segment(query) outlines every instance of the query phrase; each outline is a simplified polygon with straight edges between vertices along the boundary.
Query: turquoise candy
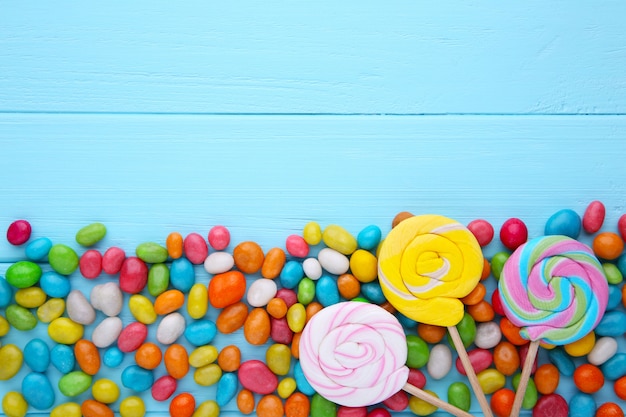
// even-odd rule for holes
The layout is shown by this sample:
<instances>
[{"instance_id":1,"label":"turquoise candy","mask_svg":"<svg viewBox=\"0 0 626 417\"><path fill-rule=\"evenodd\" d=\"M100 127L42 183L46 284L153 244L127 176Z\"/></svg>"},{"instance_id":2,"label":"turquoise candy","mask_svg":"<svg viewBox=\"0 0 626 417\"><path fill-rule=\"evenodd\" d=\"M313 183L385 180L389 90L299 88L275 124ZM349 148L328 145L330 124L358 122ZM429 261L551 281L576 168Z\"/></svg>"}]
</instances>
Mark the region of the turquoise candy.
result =
<instances>
[{"instance_id":1,"label":"turquoise candy","mask_svg":"<svg viewBox=\"0 0 626 417\"><path fill-rule=\"evenodd\" d=\"M36 284L39 280L42 274L41 267L37 264L30 261L18 261L9 267L6 272L6 281L14 287L17 288L27 288Z\"/></svg>"},{"instance_id":2,"label":"turquoise candy","mask_svg":"<svg viewBox=\"0 0 626 417\"><path fill-rule=\"evenodd\" d=\"M403 327L408 329L416 327L418 323L414 320L398 312L396 312L396 317Z\"/></svg>"},{"instance_id":3,"label":"turquoise candy","mask_svg":"<svg viewBox=\"0 0 626 417\"><path fill-rule=\"evenodd\" d=\"M42 340L38 338L29 341L23 348L24 361L31 369L32 371L44 373L50 365L50 350L47 344Z\"/></svg>"},{"instance_id":4,"label":"turquoise candy","mask_svg":"<svg viewBox=\"0 0 626 417\"><path fill-rule=\"evenodd\" d=\"M406 365L410 368L420 368L426 365L428 361L430 356L430 352L427 343L423 339L416 335L410 335L410 334L406 336L407 348L407 356Z\"/></svg>"},{"instance_id":5,"label":"turquoise candy","mask_svg":"<svg viewBox=\"0 0 626 417\"><path fill-rule=\"evenodd\" d=\"M79 258L76 252L68 246L63 244L54 244L49 252L48 257L50 265L57 273L64 275L70 275L76 270L79 264Z\"/></svg>"},{"instance_id":6,"label":"turquoise candy","mask_svg":"<svg viewBox=\"0 0 626 417\"><path fill-rule=\"evenodd\" d=\"M217 386L216 395L216 401L219 407L222 408L232 400L237 392L238 386L238 379L236 374L228 372L230 373L224 373L218 382Z\"/></svg>"},{"instance_id":7,"label":"turquoise candy","mask_svg":"<svg viewBox=\"0 0 626 417\"><path fill-rule=\"evenodd\" d=\"M208 345L215 337L217 333L217 328L215 323L210 320L206 319L204 320L197 320L187 325L184 331L184 335L188 342L196 346Z\"/></svg>"},{"instance_id":8,"label":"turquoise candy","mask_svg":"<svg viewBox=\"0 0 626 417\"><path fill-rule=\"evenodd\" d=\"M303 372L301 365L299 361L297 361L294 366L294 378L296 382L297 387L299 391L308 396L315 394L315 389L311 385L306 378Z\"/></svg>"},{"instance_id":9,"label":"turquoise candy","mask_svg":"<svg viewBox=\"0 0 626 417\"><path fill-rule=\"evenodd\" d=\"M626 375L626 353L618 353L601 365L601 369L606 379L611 380L615 380L620 378Z\"/></svg>"},{"instance_id":10,"label":"turquoise candy","mask_svg":"<svg viewBox=\"0 0 626 417\"><path fill-rule=\"evenodd\" d=\"M151 388L154 382L154 377L152 371L144 369L136 365L130 365L122 371L121 380L123 386L137 392L142 392Z\"/></svg>"},{"instance_id":11,"label":"turquoise candy","mask_svg":"<svg viewBox=\"0 0 626 417\"><path fill-rule=\"evenodd\" d=\"M116 346L112 346L106 350L103 356L103 362L106 366L110 368L114 368L120 365L124 358L124 353Z\"/></svg>"},{"instance_id":12,"label":"turquoise candy","mask_svg":"<svg viewBox=\"0 0 626 417\"><path fill-rule=\"evenodd\" d=\"M107 230L105 225L101 223L96 222L88 225L80 229L76 234L75 238L77 243L83 246L88 247L94 245L105 237Z\"/></svg>"},{"instance_id":13,"label":"turquoise candy","mask_svg":"<svg viewBox=\"0 0 626 417\"><path fill-rule=\"evenodd\" d=\"M323 275L317 282L316 287L316 291L318 302L325 307L336 304L340 302L340 296L336 280L328 275Z\"/></svg>"},{"instance_id":14,"label":"turquoise candy","mask_svg":"<svg viewBox=\"0 0 626 417\"><path fill-rule=\"evenodd\" d=\"M333 402L326 399L317 393L316 393L311 397L310 414L311 417L337 417L337 405Z\"/></svg>"},{"instance_id":15,"label":"turquoise candy","mask_svg":"<svg viewBox=\"0 0 626 417\"><path fill-rule=\"evenodd\" d=\"M42 274L40 281L40 286L45 293L50 297L55 298L64 298L68 295L71 290L71 285L69 279L65 276L53 271L48 271Z\"/></svg>"},{"instance_id":16,"label":"turquoise candy","mask_svg":"<svg viewBox=\"0 0 626 417\"><path fill-rule=\"evenodd\" d=\"M170 270L166 264L155 264L150 267L148 275L148 284L147 282L148 291L151 295L155 297L166 291L169 285L170 275Z\"/></svg>"},{"instance_id":17,"label":"turquoise candy","mask_svg":"<svg viewBox=\"0 0 626 417\"><path fill-rule=\"evenodd\" d=\"M616 264L622 275L622 276L626 276L626 253L624 253L618 258Z\"/></svg>"},{"instance_id":18,"label":"turquoise candy","mask_svg":"<svg viewBox=\"0 0 626 417\"><path fill-rule=\"evenodd\" d=\"M27 258L33 261L40 261L45 259L49 252L52 246L52 242L49 238L43 237L35 239L28 243L25 249L25 254Z\"/></svg>"},{"instance_id":19,"label":"turquoise candy","mask_svg":"<svg viewBox=\"0 0 626 417\"><path fill-rule=\"evenodd\" d=\"M83 393L88 390L91 385L92 381L92 376L82 371L74 371L64 375L59 379L58 386L62 394L68 397L74 397L79 395Z\"/></svg>"},{"instance_id":20,"label":"turquoise candy","mask_svg":"<svg viewBox=\"0 0 626 417\"><path fill-rule=\"evenodd\" d=\"M185 293L189 292L191 288L195 283L195 273L193 265L187 258L182 257L173 261L170 267L169 280L172 287Z\"/></svg>"},{"instance_id":21,"label":"turquoise candy","mask_svg":"<svg viewBox=\"0 0 626 417\"><path fill-rule=\"evenodd\" d=\"M359 247L366 250L372 250L376 248L380 242L382 234L381 230L378 226L374 225L369 225L359 232L357 236L357 242Z\"/></svg>"},{"instance_id":22,"label":"turquoise candy","mask_svg":"<svg viewBox=\"0 0 626 417\"><path fill-rule=\"evenodd\" d=\"M593 396L579 392L572 396L569 402L569 417L585 417L594 416L596 412L596 403Z\"/></svg>"},{"instance_id":23,"label":"turquoise candy","mask_svg":"<svg viewBox=\"0 0 626 417\"><path fill-rule=\"evenodd\" d=\"M555 348L548 351L548 356L551 363L556 366L560 373L561 374L567 377L571 377L574 373L576 366L568 354L561 348Z\"/></svg>"},{"instance_id":24,"label":"turquoise candy","mask_svg":"<svg viewBox=\"0 0 626 417\"><path fill-rule=\"evenodd\" d=\"M376 304L383 304L386 300L381 287L378 281L371 281L373 282L365 283L361 284L361 292L365 298Z\"/></svg>"},{"instance_id":25,"label":"turquoise candy","mask_svg":"<svg viewBox=\"0 0 626 417\"><path fill-rule=\"evenodd\" d=\"M74 352L71 346L61 344L57 344L51 349L50 354L50 358L51 362L55 368L59 370L63 374L67 374L73 370L76 362Z\"/></svg>"},{"instance_id":26,"label":"turquoise candy","mask_svg":"<svg viewBox=\"0 0 626 417\"><path fill-rule=\"evenodd\" d=\"M314 281L309 278L304 277L298 285L297 296L298 302L306 306L314 300L316 292L316 286Z\"/></svg>"},{"instance_id":27,"label":"turquoise candy","mask_svg":"<svg viewBox=\"0 0 626 417\"><path fill-rule=\"evenodd\" d=\"M13 290L11 286L4 278L5 277L0 276L0 308L6 308L12 302L13 298Z\"/></svg>"},{"instance_id":28,"label":"turquoise candy","mask_svg":"<svg viewBox=\"0 0 626 417\"><path fill-rule=\"evenodd\" d=\"M622 298L621 287L620 287L616 285L609 285L609 294L608 301L606 309L608 310L612 310L616 308L621 304L622 300Z\"/></svg>"},{"instance_id":29,"label":"turquoise candy","mask_svg":"<svg viewBox=\"0 0 626 417\"><path fill-rule=\"evenodd\" d=\"M292 260L286 262L281 271L279 277L280 282L283 288L292 289L296 288L301 280L304 278L304 271L302 266L300 262Z\"/></svg>"},{"instance_id":30,"label":"turquoise candy","mask_svg":"<svg viewBox=\"0 0 626 417\"><path fill-rule=\"evenodd\" d=\"M595 330L595 334L598 336L605 336L618 337L626 333L626 314L622 311L618 310L614 310L605 313Z\"/></svg>"},{"instance_id":31,"label":"turquoise candy","mask_svg":"<svg viewBox=\"0 0 626 417\"><path fill-rule=\"evenodd\" d=\"M465 383L461 382L453 382L448 388L448 403L461 409L465 411L469 411L471 404L471 393L469 387Z\"/></svg>"},{"instance_id":32,"label":"turquoise candy","mask_svg":"<svg viewBox=\"0 0 626 417\"><path fill-rule=\"evenodd\" d=\"M45 374L33 372L25 376L22 382L22 394L27 403L33 408L39 410L44 410L49 408L54 404L55 398L55 394L52 386Z\"/></svg>"},{"instance_id":33,"label":"turquoise candy","mask_svg":"<svg viewBox=\"0 0 626 417\"><path fill-rule=\"evenodd\" d=\"M548 220L545 226L544 233L546 235L564 235L574 239L577 239L581 231L582 221L579 215L574 210L568 209L562 209L552 215Z\"/></svg>"},{"instance_id":34,"label":"turquoise candy","mask_svg":"<svg viewBox=\"0 0 626 417\"><path fill-rule=\"evenodd\" d=\"M146 242L141 244L136 247L136 256L145 262L153 264L162 263L166 261L168 257L168 252L166 248L154 242Z\"/></svg>"},{"instance_id":35,"label":"turquoise candy","mask_svg":"<svg viewBox=\"0 0 626 417\"><path fill-rule=\"evenodd\" d=\"M17 330L26 331L31 330L36 327L37 323L37 319L30 310L16 304L11 304L6 308L5 313L7 321Z\"/></svg>"}]
</instances>

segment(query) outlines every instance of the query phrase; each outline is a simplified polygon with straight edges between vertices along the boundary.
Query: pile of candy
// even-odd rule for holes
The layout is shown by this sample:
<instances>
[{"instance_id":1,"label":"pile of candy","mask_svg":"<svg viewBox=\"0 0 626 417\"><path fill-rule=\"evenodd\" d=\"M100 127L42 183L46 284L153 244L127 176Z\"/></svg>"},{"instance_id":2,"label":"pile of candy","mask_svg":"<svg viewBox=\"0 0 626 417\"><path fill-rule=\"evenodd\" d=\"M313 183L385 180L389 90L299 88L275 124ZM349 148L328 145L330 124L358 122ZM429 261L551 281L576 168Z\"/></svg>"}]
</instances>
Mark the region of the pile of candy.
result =
<instances>
[{"instance_id":1,"label":"pile of candy","mask_svg":"<svg viewBox=\"0 0 626 417\"><path fill-rule=\"evenodd\" d=\"M339 225L306 224L301 234L287 236L284 247L265 250L255 242L245 241L232 245L228 228L214 225L207 235L170 233L163 243L148 242L138 245L132 254L119 247L101 248L107 229L101 222L87 225L76 233L76 245L53 242L45 237L33 237L30 222L19 219L7 226L8 243L24 248L24 259L10 265L0 280L0 387L20 378L19 389L0 389L4 415L22 417L30 411L42 411L54 416L143 416L158 401L173 417L217 417L223 409L265 417L385 417L400 411L429 416L438 410L427 398L439 396L458 410L480 412L473 399L486 395L490 411L497 417L509 417L526 358L533 343L541 346L523 394L522 408L534 416L623 416L626 397L626 354L619 347L626 332L626 287L621 283L626 272L626 215L622 216L613 231L604 231L605 206L594 200L582 215L565 208L546 220L545 235L555 239L531 240L524 222L514 217L501 224L499 238L506 250L483 259L480 249L492 243L496 230L483 218L469 223L464 231L441 216L428 215L422 224L438 223L419 240L420 250L413 254L413 235L405 243L384 246L381 228L371 224L355 236ZM538 260L539 269L550 272L558 298L527 284L527 291L516 289L501 296L519 282L513 268L523 264L519 258L552 251L567 252L581 235L593 241L581 262L576 251L576 273L556 260ZM452 281L437 271L456 272L441 253L463 258L468 266L458 274L476 275L476 281ZM454 248L435 231L439 233L470 233L479 251ZM600 273L604 287L585 286L562 279L566 272L578 275ZM570 317L563 313L554 322L518 296L523 293L551 313L576 310ZM419 274L432 277L433 282L410 278L405 263L419 264ZM392 229L407 220L420 217L404 211L393 218ZM598 404L597 393L612 385L613 399ZM472 372L466 372L461 357L466 348ZM402 389L405 383L428 396L413 395ZM450 382L445 393L429 387ZM521 319L540 323L537 327L519 325ZM457 330L464 349L452 342ZM561 388L566 380L572 384L566 393ZM470 373L477 377L477 387L471 385ZM383 314L364 306L379 306ZM333 375L329 381L321 373L328 371ZM247 358L253 349L261 353Z\"/></svg>"}]
</instances>

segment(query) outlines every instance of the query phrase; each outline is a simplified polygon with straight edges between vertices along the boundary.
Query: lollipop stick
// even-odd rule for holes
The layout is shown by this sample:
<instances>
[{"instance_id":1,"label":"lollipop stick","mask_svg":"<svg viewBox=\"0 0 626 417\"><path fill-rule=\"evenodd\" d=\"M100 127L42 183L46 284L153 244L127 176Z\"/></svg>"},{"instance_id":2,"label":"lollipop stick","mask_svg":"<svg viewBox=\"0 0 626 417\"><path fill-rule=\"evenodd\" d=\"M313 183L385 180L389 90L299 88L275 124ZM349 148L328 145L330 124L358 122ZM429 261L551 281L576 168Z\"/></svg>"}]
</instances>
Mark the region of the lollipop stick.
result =
<instances>
[{"instance_id":1,"label":"lollipop stick","mask_svg":"<svg viewBox=\"0 0 626 417\"><path fill-rule=\"evenodd\" d=\"M485 417L493 417L491 409L477 378L474 370L457 329L454 325L447 328L452 339L454 345L465 370L470 383Z\"/></svg>"},{"instance_id":2,"label":"lollipop stick","mask_svg":"<svg viewBox=\"0 0 626 417\"><path fill-rule=\"evenodd\" d=\"M538 352L539 345L539 341L532 341L529 346L529 349L523 365L521 377L518 386L515 396L511 413L511 417L518 417L520 413L522 404L531 374L532 368Z\"/></svg>"},{"instance_id":3,"label":"lollipop stick","mask_svg":"<svg viewBox=\"0 0 626 417\"><path fill-rule=\"evenodd\" d=\"M412 385L408 383L404 385L403 390L416 397L426 402L442 409L455 416L460 417L474 417L467 412L456 407L432 395L427 392Z\"/></svg>"}]
</instances>

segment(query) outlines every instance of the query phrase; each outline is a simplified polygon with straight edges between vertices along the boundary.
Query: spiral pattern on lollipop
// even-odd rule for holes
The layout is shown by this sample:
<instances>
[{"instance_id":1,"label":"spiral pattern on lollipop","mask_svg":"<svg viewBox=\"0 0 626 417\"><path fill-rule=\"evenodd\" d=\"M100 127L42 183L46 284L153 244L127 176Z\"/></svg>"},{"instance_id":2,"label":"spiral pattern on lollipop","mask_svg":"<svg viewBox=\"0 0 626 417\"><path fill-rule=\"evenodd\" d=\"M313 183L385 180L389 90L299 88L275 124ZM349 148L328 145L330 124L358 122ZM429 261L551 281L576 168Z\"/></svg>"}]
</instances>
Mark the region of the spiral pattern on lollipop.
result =
<instances>
[{"instance_id":1,"label":"spiral pattern on lollipop","mask_svg":"<svg viewBox=\"0 0 626 417\"><path fill-rule=\"evenodd\" d=\"M406 219L393 228L383 242L379 255L379 280L386 298L399 311L406 316L421 323L443 326L454 326L460 322L464 313L464 306L459 299L469 294L477 285L483 269L483 258L481 249L474 235L464 226L455 220L439 215L420 215Z\"/></svg>"},{"instance_id":2,"label":"spiral pattern on lollipop","mask_svg":"<svg viewBox=\"0 0 626 417\"><path fill-rule=\"evenodd\" d=\"M343 302L325 308L311 318L303 331L300 343L300 363L304 374L311 386L323 397L338 404L348 406L365 406L380 403L402 389L408 378L408 369L405 365L407 354L406 338L402 326L394 316L379 306L358 302Z\"/></svg>"},{"instance_id":3,"label":"spiral pattern on lollipop","mask_svg":"<svg viewBox=\"0 0 626 417\"><path fill-rule=\"evenodd\" d=\"M604 314L608 300L608 283L601 265L589 247L575 240L565 236L545 236L530 240L516 249L506 262L502 271L499 283L500 296L505 314L512 323L521 328L521 336L534 341L542 340L555 345L563 345L579 340L595 328Z\"/></svg>"}]
</instances>

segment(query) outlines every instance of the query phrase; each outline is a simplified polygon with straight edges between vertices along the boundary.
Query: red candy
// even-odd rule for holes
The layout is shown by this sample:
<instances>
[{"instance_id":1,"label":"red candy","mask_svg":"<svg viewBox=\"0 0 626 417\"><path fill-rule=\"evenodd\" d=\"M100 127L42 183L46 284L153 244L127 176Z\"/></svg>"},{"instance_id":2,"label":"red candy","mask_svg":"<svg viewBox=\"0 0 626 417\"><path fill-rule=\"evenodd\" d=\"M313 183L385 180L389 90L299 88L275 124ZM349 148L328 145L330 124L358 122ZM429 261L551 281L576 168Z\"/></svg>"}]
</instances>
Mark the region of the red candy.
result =
<instances>
[{"instance_id":1,"label":"red candy","mask_svg":"<svg viewBox=\"0 0 626 417\"><path fill-rule=\"evenodd\" d=\"M618 223L618 231L622 239L626 241L626 213L619 218Z\"/></svg>"},{"instance_id":2,"label":"red candy","mask_svg":"<svg viewBox=\"0 0 626 417\"><path fill-rule=\"evenodd\" d=\"M102 258L102 268L104 272L111 275L116 274L120 271L126 256L124 251L120 248L116 247L111 247L106 250Z\"/></svg>"},{"instance_id":3,"label":"red candy","mask_svg":"<svg viewBox=\"0 0 626 417\"><path fill-rule=\"evenodd\" d=\"M409 369L408 382L408 383L420 389L424 388L426 384L426 378L422 371L419 370L419 369L411 368Z\"/></svg>"},{"instance_id":4,"label":"red candy","mask_svg":"<svg viewBox=\"0 0 626 417\"><path fill-rule=\"evenodd\" d=\"M16 246L21 245L28 241L31 235L32 230L31 226L29 222L25 220L17 220L10 224L7 230L7 239L9 243Z\"/></svg>"},{"instance_id":5,"label":"red candy","mask_svg":"<svg viewBox=\"0 0 626 417\"><path fill-rule=\"evenodd\" d=\"M282 288L281 288L277 291L276 296L276 298L279 298L283 300L287 306L287 308L291 307L293 305L298 302L296 292L290 289Z\"/></svg>"},{"instance_id":6,"label":"red candy","mask_svg":"<svg viewBox=\"0 0 626 417\"><path fill-rule=\"evenodd\" d=\"M397 393L393 395L382 403L392 411L401 411L407 408L409 403L409 398L406 392L402 391L398 391Z\"/></svg>"},{"instance_id":7,"label":"red candy","mask_svg":"<svg viewBox=\"0 0 626 417\"><path fill-rule=\"evenodd\" d=\"M185 255L189 261L193 264L202 264L208 256L208 247L206 242L202 236L197 233L191 233L183 240L183 247Z\"/></svg>"},{"instance_id":8,"label":"red candy","mask_svg":"<svg viewBox=\"0 0 626 417\"><path fill-rule=\"evenodd\" d=\"M585 211L583 216L582 223L583 229L588 233L594 233L600 230L603 224L605 217L605 207L603 203L599 201L592 201L588 206Z\"/></svg>"},{"instance_id":9,"label":"red candy","mask_svg":"<svg viewBox=\"0 0 626 417\"><path fill-rule=\"evenodd\" d=\"M519 346L518 349L520 359L520 363L524 365L526 358L530 345L528 344L524 344L526 345ZM538 356L537 358L536 356L531 369L531 374L535 374L536 371L538 366Z\"/></svg>"},{"instance_id":10,"label":"red candy","mask_svg":"<svg viewBox=\"0 0 626 417\"><path fill-rule=\"evenodd\" d=\"M307 256L309 252L309 247L305 240L301 236L293 234L287 237L286 242L286 247L287 251L291 256L299 258L303 258Z\"/></svg>"},{"instance_id":11,"label":"red candy","mask_svg":"<svg viewBox=\"0 0 626 417\"><path fill-rule=\"evenodd\" d=\"M493 292L491 297L491 301L492 309L493 307L495 313L501 316L504 316L504 312L501 299L499 295L499 290L497 287Z\"/></svg>"},{"instance_id":12,"label":"red candy","mask_svg":"<svg viewBox=\"0 0 626 417\"><path fill-rule=\"evenodd\" d=\"M278 387L278 378L269 368L265 363L259 360L249 360L241 364L237 374L238 374L239 381L243 387L254 393L265 395L266 394L270 394Z\"/></svg>"},{"instance_id":13,"label":"red candy","mask_svg":"<svg viewBox=\"0 0 626 417\"><path fill-rule=\"evenodd\" d=\"M374 409L367 414L368 417L391 417L391 414L387 409L378 407Z\"/></svg>"},{"instance_id":14,"label":"red candy","mask_svg":"<svg viewBox=\"0 0 626 417\"><path fill-rule=\"evenodd\" d=\"M517 218L510 218L504 222L500 230L500 239L505 247L513 251L519 246L527 241L528 237L528 231L526 226L523 221Z\"/></svg>"},{"instance_id":15,"label":"red candy","mask_svg":"<svg viewBox=\"0 0 626 417\"><path fill-rule=\"evenodd\" d=\"M176 391L177 385L176 379L168 375L164 375L155 381L151 389L151 393L153 398L157 401L164 401L170 398L172 394Z\"/></svg>"},{"instance_id":16,"label":"red candy","mask_svg":"<svg viewBox=\"0 0 626 417\"><path fill-rule=\"evenodd\" d=\"M567 402L563 397L557 394L550 394L541 397L537 402L532 412L532 417L568 417L569 409Z\"/></svg>"},{"instance_id":17,"label":"red candy","mask_svg":"<svg viewBox=\"0 0 626 417\"><path fill-rule=\"evenodd\" d=\"M215 226L210 229L208 236L209 245L216 250L220 251L225 249L229 245L230 241L230 235L229 231L226 227L222 226Z\"/></svg>"},{"instance_id":18,"label":"red candy","mask_svg":"<svg viewBox=\"0 0 626 417\"><path fill-rule=\"evenodd\" d=\"M89 279L93 279L97 278L100 274L102 270L102 255L98 251L94 249L90 249L85 252L81 257L79 263L79 268L81 273L84 277Z\"/></svg>"},{"instance_id":19,"label":"red candy","mask_svg":"<svg viewBox=\"0 0 626 417\"><path fill-rule=\"evenodd\" d=\"M357 407L339 406L337 410L337 417L367 417L367 407Z\"/></svg>"},{"instance_id":20,"label":"red candy","mask_svg":"<svg viewBox=\"0 0 626 417\"><path fill-rule=\"evenodd\" d=\"M148 276L148 268L144 261L136 257L129 257L124 260L121 267L119 279L120 289L126 293L135 294L141 292L147 284Z\"/></svg>"},{"instance_id":21,"label":"red candy","mask_svg":"<svg viewBox=\"0 0 626 417\"><path fill-rule=\"evenodd\" d=\"M270 336L274 342L289 345L293 338L293 331L289 327L287 320L285 317L278 319L271 317L270 320L271 325Z\"/></svg>"},{"instance_id":22,"label":"red candy","mask_svg":"<svg viewBox=\"0 0 626 417\"><path fill-rule=\"evenodd\" d=\"M468 356L471 364L476 374L490 367L493 362L493 355L489 350L485 349L478 348L468 351ZM461 359L457 357L455 365L458 372L463 375L466 375L466 372L463 366Z\"/></svg>"},{"instance_id":23,"label":"red candy","mask_svg":"<svg viewBox=\"0 0 626 417\"><path fill-rule=\"evenodd\" d=\"M483 247L490 243L492 241L494 234L494 228L490 223L485 220L481 219L477 219L469 223L467 227L472 233L476 238L480 246Z\"/></svg>"},{"instance_id":24,"label":"red candy","mask_svg":"<svg viewBox=\"0 0 626 417\"><path fill-rule=\"evenodd\" d=\"M117 345L121 351L126 353L135 351L143 344L146 339L148 334L148 330L147 326L139 322L133 322L124 328L121 332L118 338Z\"/></svg>"}]
</instances>

